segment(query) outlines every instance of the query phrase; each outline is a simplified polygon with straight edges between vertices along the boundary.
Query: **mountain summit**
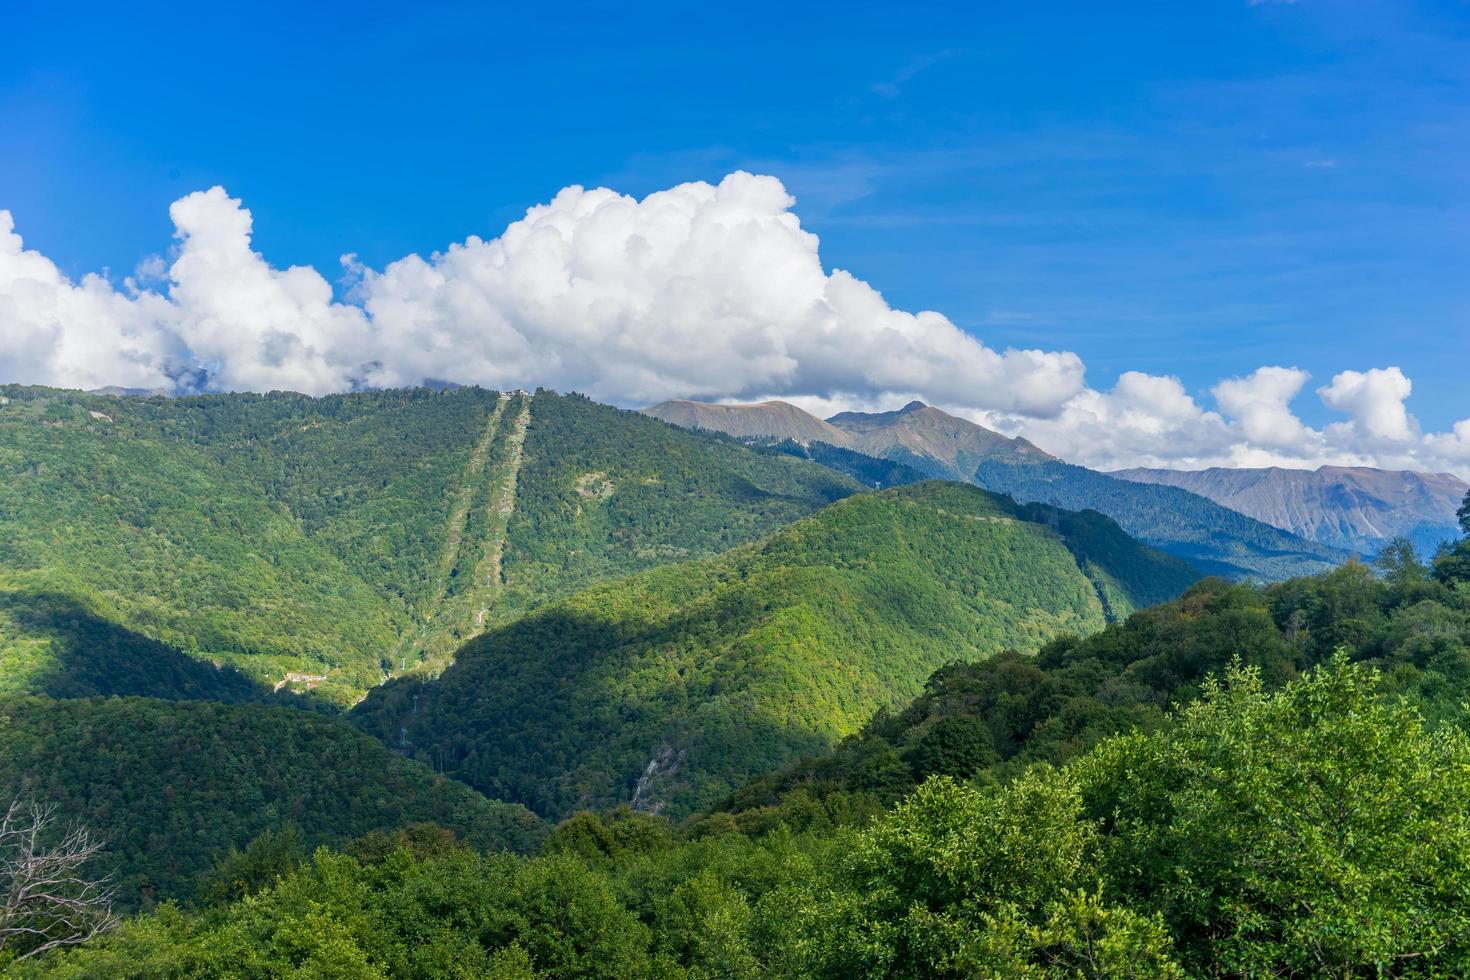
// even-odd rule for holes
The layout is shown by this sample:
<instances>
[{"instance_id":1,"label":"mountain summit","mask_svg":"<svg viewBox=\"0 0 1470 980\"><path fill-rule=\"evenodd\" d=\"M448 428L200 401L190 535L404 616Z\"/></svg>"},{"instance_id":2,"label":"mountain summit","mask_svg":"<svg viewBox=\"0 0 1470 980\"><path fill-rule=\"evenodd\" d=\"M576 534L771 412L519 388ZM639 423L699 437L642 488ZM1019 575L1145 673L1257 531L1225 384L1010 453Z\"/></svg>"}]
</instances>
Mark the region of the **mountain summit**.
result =
<instances>
[{"instance_id":1,"label":"mountain summit","mask_svg":"<svg viewBox=\"0 0 1470 980\"><path fill-rule=\"evenodd\" d=\"M669 400L643 410L644 414L684 428L709 430L747 439L789 439L804 445L814 442L823 442L843 448L851 448L852 439L846 432L787 402L774 400L751 404L718 404L681 400Z\"/></svg>"},{"instance_id":2,"label":"mountain summit","mask_svg":"<svg viewBox=\"0 0 1470 980\"><path fill-rule=\"evenodd\" d=\"M828 423L851 436L851 448L870 455L903 461L931 471L936 469L953 478L969 481L980 461L998 457L1020 462L1039 462L1054 458L1025 439L1008 437L919 401L912 401L900 410L882 413L845 412L829 417Z\"/></svg>"},{"instance_id":3,"label":"mountain summit","mask_svg":"<svg viewBox=\"0 0 1470 980\"><path fill-rule=\"evenodd\" d=\"M1019 462L1051 461L1052 457L1024 439L1013 439L916 400L895 411L879 413L843 412L824 421L787 402L775 401L736 405L673 400L644 409L644 413L681 427L716 431L744 439L788 439L804 445L819 442L864 453L870 456L907 463L927 474L968 481L981 460L1000 457Z\"/></svg>"},{"instance_id":4,"label":"mountain summit","mask_svg":"<svg viewBox=\"0 0 1470 980\"><path fill-rule=\"evenodd\" d=\"M879 413L843 412L823 421L786 402L768 402L755 405L712 405L695 402L665 402L644 412L679 426L715 430L746 440L790 440L807 447L807 454L859 478L866 485L893 485L926 476L971 483L1022 501L1042 503L1071 510L1094 509L1116 521L1129 534L1215 574L1236 578L1272 579L1324 571L1347 557L1346 552L1306 539L1195 492L1177 486L1154 485L1073 465L1051 456L1024 438L1011 438L916 400L898 410ZM817 451L818 442L899 465L908 478L879 480L874 473L861 473Z\"/></svg>"}]
</instances>

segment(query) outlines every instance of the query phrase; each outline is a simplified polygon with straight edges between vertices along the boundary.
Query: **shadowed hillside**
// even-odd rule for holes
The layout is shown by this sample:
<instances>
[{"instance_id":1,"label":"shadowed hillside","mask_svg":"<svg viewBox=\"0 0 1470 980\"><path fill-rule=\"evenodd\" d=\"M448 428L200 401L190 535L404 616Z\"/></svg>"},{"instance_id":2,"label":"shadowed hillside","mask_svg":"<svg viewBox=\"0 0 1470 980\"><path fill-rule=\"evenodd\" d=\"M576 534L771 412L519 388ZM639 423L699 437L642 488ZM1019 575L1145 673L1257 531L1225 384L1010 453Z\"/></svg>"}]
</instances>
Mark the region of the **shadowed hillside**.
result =
<instances>
[{"instance_id":1,"label":"shadowed hillside","mask_svg":"<svg viewBox=\"0 0 1470 980\"><path fill-rule=\"evenodd\" d=\"M543 815L560 816L577 807L625 803L682 814L708 802L747 777L852 733L873 710L913 694L931 670L952 659L981 659L1008 648L1033 649L1056 635L1089 632L1147 602L1176 594L1197 577L1189 567L1131 541L1103 517L1023 507L963 484L928 483L848 499L759 543L704 561L657 570L580 593L471 642L436 683L397 682L375 691L352 714L365 729L498 798L525 803Z\"/></svg>"}]
</instances>

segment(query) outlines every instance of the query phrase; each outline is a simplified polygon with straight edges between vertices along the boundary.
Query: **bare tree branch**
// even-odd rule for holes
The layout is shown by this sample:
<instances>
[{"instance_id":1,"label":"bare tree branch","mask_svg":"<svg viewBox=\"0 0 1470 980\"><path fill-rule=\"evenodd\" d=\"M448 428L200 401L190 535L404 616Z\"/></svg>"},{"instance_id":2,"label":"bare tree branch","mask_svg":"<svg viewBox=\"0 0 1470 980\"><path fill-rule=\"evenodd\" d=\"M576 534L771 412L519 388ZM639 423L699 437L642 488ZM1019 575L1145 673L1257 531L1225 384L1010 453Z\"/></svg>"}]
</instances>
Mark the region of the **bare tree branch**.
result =
<instances>
[{"instance_id":1,"label":"bare tree branch","mask_svg":"<svg viewBox=\"0 0 1470 980\"><path fill-rule=\"evenodd\" d=\"M23 960L60 947L85 942L111 929L118 921L112 910L113 889L106 878L94 879L83 874L83 867L101 851L105 843L82 824L65 826L58 820L55 807L16 797L9 803L0 819L0 959Z\"/></svg>"}]
</instances>

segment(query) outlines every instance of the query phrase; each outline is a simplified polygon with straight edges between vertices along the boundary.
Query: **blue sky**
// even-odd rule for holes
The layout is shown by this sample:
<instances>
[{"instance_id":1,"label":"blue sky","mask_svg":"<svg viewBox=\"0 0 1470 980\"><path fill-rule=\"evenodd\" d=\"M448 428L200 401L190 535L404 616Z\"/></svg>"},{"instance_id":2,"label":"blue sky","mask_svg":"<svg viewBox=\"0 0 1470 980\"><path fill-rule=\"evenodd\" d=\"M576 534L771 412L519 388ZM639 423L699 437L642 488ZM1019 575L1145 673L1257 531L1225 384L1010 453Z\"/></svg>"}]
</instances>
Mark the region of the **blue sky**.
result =
<instances>
[{"instance_id":1,"label":"blue sky","mask_svg":"<svg viewBox=\"0 0 1470 980\"><path fill-rule=\"evenodd\" d=\"M170 201L219 183L254 212L254 247L274 265L311 264L333 279L347 251L374 269L413 251L425 255L472 234L490 237L568 184L606 185L635 196L742 168L777 176L795 196L802 225L820 236L823 265L853 271L901 310L937 309L997 350L1011 345L1077 352L1093 388L1107 388L1126 369L1177 376L1205 404L1215 381L1269 364L1303 367L1314 377L1294 406L1309 425L1332 417L1309 392L1339 371L1399 365L1415 385L1409 408L1431 430L1470 415L1463 388L1470 338L1470 4L1205 0L1181 4L790 4L501 7L450 4L250 5L100 5L91 9L22 2L8 7L8 56L0 61L0 201L27 242L72 276L107 267L120 275L171 241Z\"/></svg>"}]
</instances>

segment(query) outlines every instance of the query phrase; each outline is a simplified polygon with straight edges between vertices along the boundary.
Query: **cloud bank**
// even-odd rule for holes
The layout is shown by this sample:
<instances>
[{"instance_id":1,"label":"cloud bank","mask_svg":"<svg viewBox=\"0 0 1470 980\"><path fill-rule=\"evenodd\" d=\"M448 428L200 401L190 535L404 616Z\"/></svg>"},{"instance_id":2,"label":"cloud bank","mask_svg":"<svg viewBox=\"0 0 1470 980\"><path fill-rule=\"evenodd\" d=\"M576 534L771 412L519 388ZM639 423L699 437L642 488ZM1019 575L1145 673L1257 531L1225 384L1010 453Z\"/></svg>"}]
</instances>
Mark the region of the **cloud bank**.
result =
<instances>
[{"instance_id":1,"label":"cloud bank","mask_svg":"<svg viewBox=\"0 0 1470 980\"><path fill-rule=\"evenodd\" d=\"M427 258L412 254L377 271L344 256L348 286L341 298L313 267L273 268L252 246L251 212L219 187L185 196L170 207L176 240L168 261L153 256L119 284L94 274L73 282L42 254L26 250L8 211L0 210L0 380L88 388L112 384L173 391L286 389L310 393L439 382L509 387L544 385L630 406L672 397L727 399L793 396L828 405L881 405L916 396L1033 440L1064 457L1095 466L1358 462L1470 471L1470 419L1446 433L1423 434L1404 404L1413 386L1397 368L1345 371L1317 391L1324 404L1346 418L1317 432L1301 422L1289 407L1309 378L1296 368L1269 367L1216 385L1214 410L1200 406L1176 379L1129 372L1108 392L1088 388L1079 356L1067 351L992 349L938 313L894 310L871 285L843 270L824 270L817 237L802 228L792 198L776 178L736 172L716 184L689 182L638 200L606 189L567 188L492 239L471 237Z\"/></svg>"}]
</instances>

